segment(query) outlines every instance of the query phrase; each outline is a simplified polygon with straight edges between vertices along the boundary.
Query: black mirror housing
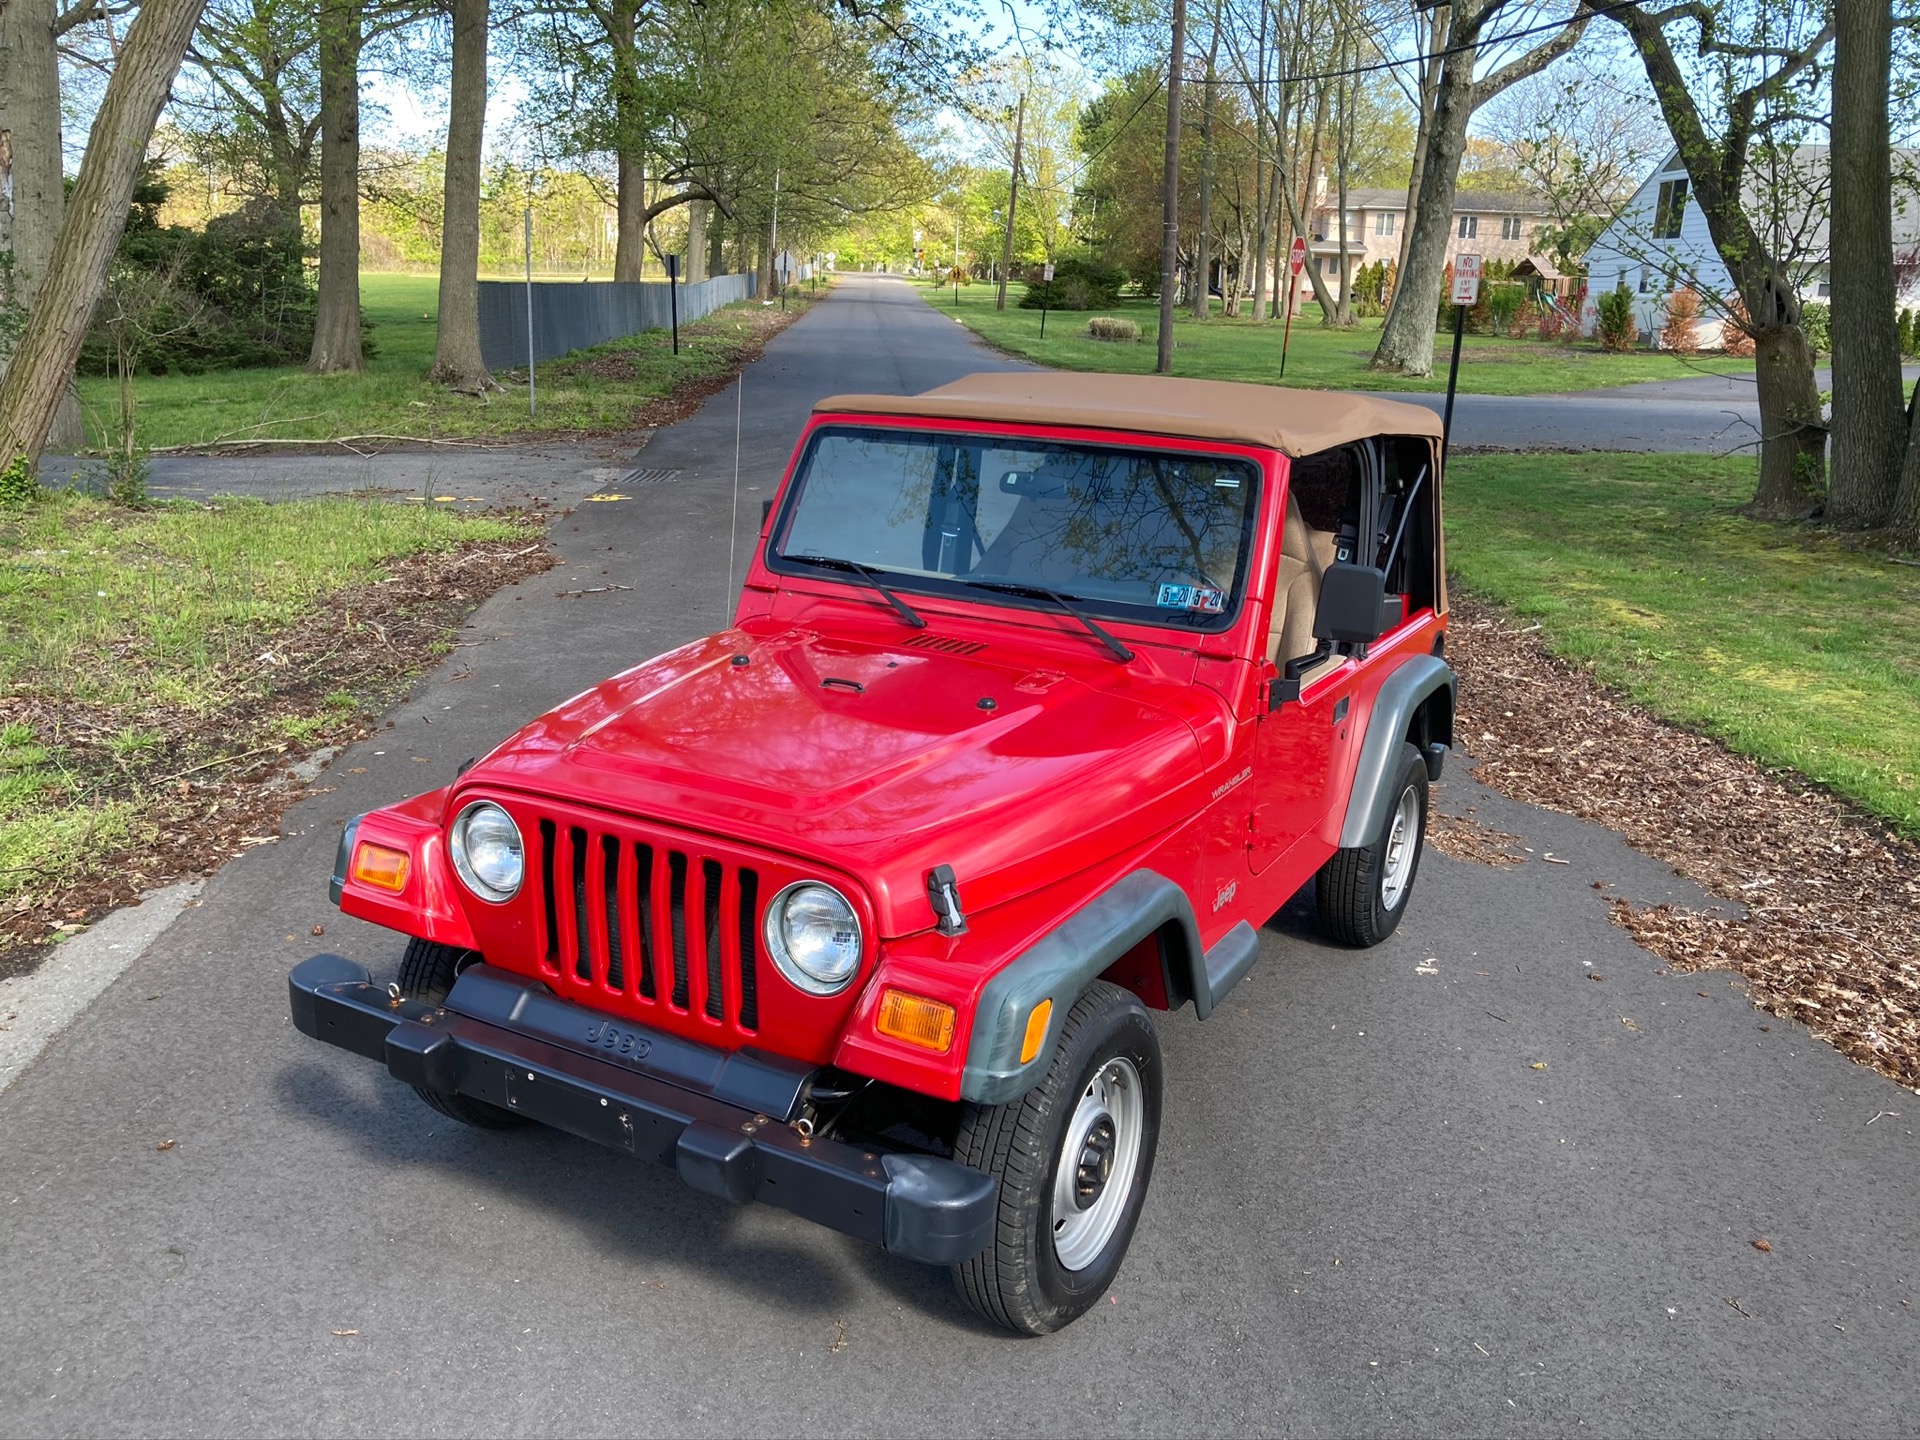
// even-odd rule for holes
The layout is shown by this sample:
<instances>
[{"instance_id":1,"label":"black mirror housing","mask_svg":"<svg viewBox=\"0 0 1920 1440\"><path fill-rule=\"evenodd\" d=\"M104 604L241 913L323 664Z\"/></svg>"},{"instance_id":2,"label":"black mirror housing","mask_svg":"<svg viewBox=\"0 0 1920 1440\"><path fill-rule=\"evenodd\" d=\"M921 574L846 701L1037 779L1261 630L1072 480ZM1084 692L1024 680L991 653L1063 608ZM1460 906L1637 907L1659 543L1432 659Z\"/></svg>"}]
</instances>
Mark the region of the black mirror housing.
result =
<instances>
[{"instance_id":1,"label":"black mirror housing","mask_svg":"<svg viewBox=\"0 0 1920 1440\"><path fill-rule=\"evenodd\" d=\"M1397 606L1390 612L1387 601L1386 574L1381 568L1336 562L1325 571L1312 632L1316 638L1342 644L1369 644L1379 639L1388 627L1387 615L1399 612Z\"/></svg>"}]
</instances>

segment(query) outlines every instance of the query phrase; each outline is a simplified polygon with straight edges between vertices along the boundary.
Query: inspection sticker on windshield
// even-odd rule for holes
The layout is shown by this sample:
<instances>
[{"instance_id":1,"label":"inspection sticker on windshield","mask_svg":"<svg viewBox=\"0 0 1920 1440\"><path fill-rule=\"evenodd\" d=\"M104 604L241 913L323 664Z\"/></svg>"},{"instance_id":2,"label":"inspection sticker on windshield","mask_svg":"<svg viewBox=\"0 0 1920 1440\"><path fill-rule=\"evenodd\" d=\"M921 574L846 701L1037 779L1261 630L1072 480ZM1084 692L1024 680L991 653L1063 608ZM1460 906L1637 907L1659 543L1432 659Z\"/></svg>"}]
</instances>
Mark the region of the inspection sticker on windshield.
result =
<instances>
[{"instance_id":1,"label":"inspection sticker on windshield","mask_svg":"<svg viewBox=\"0 0 1920 1440\"><path fill-rule=\"evenodd\" d=\"M1220 614L1224 608L1224 593L1220 590L1209 587L1162 583L1158 589L1156 603L1158 607Z\"/></svg>"}]
</instances>

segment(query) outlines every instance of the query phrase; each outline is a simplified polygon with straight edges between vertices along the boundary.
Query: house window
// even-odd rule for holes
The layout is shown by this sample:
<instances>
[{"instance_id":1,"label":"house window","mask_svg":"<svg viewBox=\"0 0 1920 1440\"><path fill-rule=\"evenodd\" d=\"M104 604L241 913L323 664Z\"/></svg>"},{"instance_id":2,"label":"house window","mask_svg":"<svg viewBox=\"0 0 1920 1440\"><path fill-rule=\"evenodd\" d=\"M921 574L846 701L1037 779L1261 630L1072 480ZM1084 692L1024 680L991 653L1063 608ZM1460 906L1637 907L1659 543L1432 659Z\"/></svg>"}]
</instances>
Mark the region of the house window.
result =
<instances>
[{"instance_id":1,"label":"house window","mask_svg":"<svg viewBox=\"0 0 1920 1440\"><path fill-rule=\"evenodd\" d=\"M1377 214L1374 229L1374 233L1378 236L1391 236L1395 235L1396 216L1395 212L1384 211Z\"/></svg>"},{"instance_id":2,"label":"house window","mask_svg":"<svg viewBox=\"0 0 1920 1440\"><path fill-rule=\"evenodd\" d=\"M1476 238L1478 231L1478 215L1463 215L1459 218L1457 234L1459 238L1467 239Z\"/></svg>"},{"instance_id":3,"label":"house window","mask_svg":"<svg viewBox=\"0 0 1920 1440\"><path fill-rule=\"evenodd\" d=\"M1672 239L1680 238L1688 196L1689 182L1685 177L1660 182L1653 224L1653 238Z\"/></svg>"},{"instance_id":4,"label":"house window","mask_svg":"<svg viewBox=\"0 0 1920 1440\"><path fill-rule=\"evenodd\" d=\"M1504 217L1502 221L1502 239L1511 241L1523 238L1523 225L1520 217Z\"/></svg>"},{"instance_id":5,"label":"house window","mask_svg":"<svg viewBox=\"0 0 1920 1440\"><path fill-rule=\"evenodd\" d=\"M1832 292L1832 288L1830 280L1823 279L1818 282L1816 286L1816 292L1819 297L1823 299L1831 297Z\"/></svg>"},{"instance_id":6,"label":"house window","mask_svg":"<svg viewBox=\"0 0 1920 1440\"><path fill-rule=\"evenodd\" d=\"M1639 294L1649 294L1652 290L1652 275L1649 267L1642 266L1639 273Z\"/></svg>"},{"instance_id":7,"label":"house window","mask_svg":"<svg viewBox=\"0 0 1920 1440\"><path fill-rule=\"evenodd\" d=\"M1321 264L1321 273L1325 276L1333 276L1336 272L1336 258L1330 255L1323 258Z\"/></svg>"}]
</instances>

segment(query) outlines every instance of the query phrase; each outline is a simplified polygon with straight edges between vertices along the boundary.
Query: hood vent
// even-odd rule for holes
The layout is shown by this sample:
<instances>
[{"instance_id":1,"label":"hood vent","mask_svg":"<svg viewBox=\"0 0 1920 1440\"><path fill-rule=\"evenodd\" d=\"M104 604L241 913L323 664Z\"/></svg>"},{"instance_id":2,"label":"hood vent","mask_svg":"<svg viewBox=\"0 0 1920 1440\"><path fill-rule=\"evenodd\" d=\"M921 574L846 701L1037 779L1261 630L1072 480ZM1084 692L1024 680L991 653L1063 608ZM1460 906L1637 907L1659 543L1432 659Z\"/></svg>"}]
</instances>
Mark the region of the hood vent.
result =
<instances>
[{"instance_id":1,"label":"hood vent","mask_svg":"<svg viewBox=\"0 0 1920 1440\"><path fill-rule=\"evenodd\" d=\"M989 647L983 643L930 635L918 635L900 642L902 648L911 648L958 656L971 656L982 652Z\"/></svg>"}]
</instances>

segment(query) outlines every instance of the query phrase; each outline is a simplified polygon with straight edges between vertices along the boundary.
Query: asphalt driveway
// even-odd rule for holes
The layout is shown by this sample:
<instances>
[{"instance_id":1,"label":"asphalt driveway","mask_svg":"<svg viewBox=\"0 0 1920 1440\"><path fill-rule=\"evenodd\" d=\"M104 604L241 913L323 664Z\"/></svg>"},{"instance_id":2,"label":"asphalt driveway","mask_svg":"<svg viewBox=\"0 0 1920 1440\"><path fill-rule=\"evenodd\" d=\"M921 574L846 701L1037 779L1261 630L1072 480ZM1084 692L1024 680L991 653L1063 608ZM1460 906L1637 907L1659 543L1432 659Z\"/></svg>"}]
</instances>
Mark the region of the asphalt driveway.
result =
<instances>
[{"instance_id":1,"label":"asphalt driveway","mask_svg":"<svg viewBox=\"0 0 1920 1440\"><path fill-rule=\"evenodd\" d=\"M912 390L997 361L899 284L853 280L775 342L742 381L642 452L654 478L556 524L564 566L497 595L474 616L459 650L287 816L283 837L231 862L0 1101L0 1414L6 1434L1447 1434L1907 1434L1920 1401L1916 1098L1749 1006L1725 976L1672 976L1609 923L1595 880L1635 900L1705 898L1604 830L1486 794L1456 769L1437 798L1566 861L1494 870L1427 852L1409 918L1391 942L1359 956L1320 944L1304 897L1269 924L1259 966L1210 1021L1166 1017L1167 1128L1140 1232L1109 1302L1057 1337L1024 1341L984 1329L935 1274L762 1208L728 1209L657 1171L554 1133L475 1133L436 1115L371 1064L306 1040L287 1021L285 970L312 949L335 949L391 974L396 938L333 912L324 892L339 827L352 814L441 782L516 724L611 671L718 625L801 416L816 395L847 389Z\"/></svg>"}]
</instances>

